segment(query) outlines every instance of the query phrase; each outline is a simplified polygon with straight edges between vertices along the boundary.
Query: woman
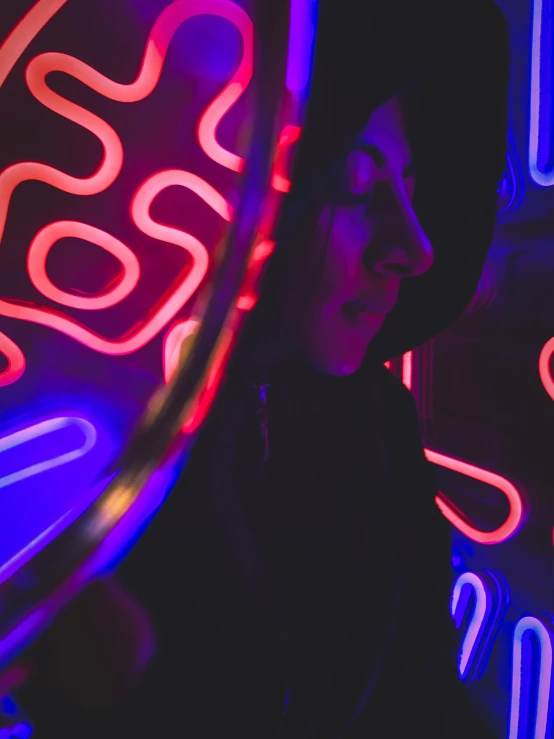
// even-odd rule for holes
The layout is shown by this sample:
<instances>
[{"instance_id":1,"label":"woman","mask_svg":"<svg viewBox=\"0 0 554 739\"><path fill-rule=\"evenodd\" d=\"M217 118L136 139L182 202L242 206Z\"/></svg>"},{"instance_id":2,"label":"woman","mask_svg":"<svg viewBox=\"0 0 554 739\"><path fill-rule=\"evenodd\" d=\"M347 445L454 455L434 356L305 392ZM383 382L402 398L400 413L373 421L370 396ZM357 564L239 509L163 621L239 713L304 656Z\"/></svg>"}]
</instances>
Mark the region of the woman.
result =
<instances>
[{"instance_id":1,"label":"woman","mask_svg":"<svg viewBox=\"0 0 554 739\"><path fill-rule=\"evenodd\" d=\"M223 388L178 485L120 567L115 581L97 584L67 612L44 641L38 656L38 677L21 695L41 737L221 736L318 739L424 735L444 739L492 736L469 706L456 673L456 635L448 611L451 586L449 527L436 508L433 473L424 456L411 394L382 364L430 338L459 316L474 293L494 228L497 184L503 171L506 132L507 44L504 20L492 0L467 0L458 7L440 0L390 0L386 3L322 3L310 109L275 256L263 286L262 297L238 349Z\"/></svg>"}]
</instances>

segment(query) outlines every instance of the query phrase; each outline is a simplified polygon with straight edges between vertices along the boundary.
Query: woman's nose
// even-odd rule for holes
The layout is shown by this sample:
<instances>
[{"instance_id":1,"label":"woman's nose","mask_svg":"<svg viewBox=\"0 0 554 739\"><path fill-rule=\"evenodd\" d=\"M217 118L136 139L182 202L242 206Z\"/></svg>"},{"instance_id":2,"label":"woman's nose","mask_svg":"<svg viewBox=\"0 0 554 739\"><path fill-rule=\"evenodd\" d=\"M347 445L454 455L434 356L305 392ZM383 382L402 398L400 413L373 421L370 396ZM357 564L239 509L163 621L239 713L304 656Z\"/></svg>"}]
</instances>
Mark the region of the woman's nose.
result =
<instances>
[{"instance_id":1,"label":"woman's nose","mask_svg":"<svg viewBox=\"0 0 554 739\"><path fill-rule=\"evenodd\" d=\"M365 265L373 271L386 277L413 277L423 274L433 265L434 255L431 243L426 235L414 209L410 198L403 188L398 192L390 193L394 200L394 207L388 211L378 228L377 238L373 245L369 245L364 256Z\"/></svg>"}]
</instances>

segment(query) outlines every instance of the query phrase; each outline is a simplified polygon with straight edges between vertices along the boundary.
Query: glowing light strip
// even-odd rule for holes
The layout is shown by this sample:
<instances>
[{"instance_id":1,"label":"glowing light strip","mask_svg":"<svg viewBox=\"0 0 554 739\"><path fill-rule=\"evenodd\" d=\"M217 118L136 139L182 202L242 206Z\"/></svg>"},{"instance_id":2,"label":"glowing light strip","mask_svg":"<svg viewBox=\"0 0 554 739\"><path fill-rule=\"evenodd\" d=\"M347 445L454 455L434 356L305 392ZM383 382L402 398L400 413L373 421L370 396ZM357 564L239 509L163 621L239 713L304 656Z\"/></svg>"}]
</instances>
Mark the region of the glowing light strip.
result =
<instances>
[{"instance_id":1,"label":"glowing light strip","mask_svg":"<svg viewBox=\"0 0 554 739\"><path fill-rule=\"evenodd\" d=\"M404 354L402 358L402 380L406 387L410 390L412 389L412 357L413 353L411 351Z\"/></svg>"},{"instance_id":2,"label":"glowing light strip","mask_svg":"<svg viewBox=\"0 0 554 739\"><path fill-rule=\"evenodd\" d=\"M25 468L16 472L0 477L0 489L43 472L68 463L86 454L95 445L97 436L95 428L90 422L78 417L60 417L40 422L22 430L0 438L0 454L28 442L67 427L74 425L82 431L85 437L84 444L79 448Z\"/></svg>"},{"instance_id":3,"label":"glowing light strip","mask_svg":"<svg viewBox=\"0 0 554 739\"><path fill-rule=\"evenodd\" d=\"M539 169L539 153L551 146L554 133L554 126L552 108L553 101L552 78L552 66L554 62L554 57L552 49L552 32L554 25L554 5L551 0L534 0L531 54L530 109L529 156L529 168L532 179L540 186L546 187L554 185L554 168L544 172ZM545 90L541 84L541 72L543 67L549 71L550 88ZM541 114L541 108L547 112ZM548 26L548 30L542 26L544 21L544 26Z\"/></svg>"},{"instance_id":4,"label":"glowing light strip","mask_svg":"<svg viewBox=\"0 0 554 739\"><path fill-rule=\"evenodd\" d=\"M0 374L0 387L6 386L16 381L21 377L25 370L26 364L25 358L21 350L12 340L2 333L0 333L0 352L6 357L8 364L7 368Z\"/></svg>"},{"instance_id":5,"label":"glowing light strip","mask_svg":"<svg viewBox=\"0 0 554 739\"><path fill-rule=\"evenodd\" d=\"M533 667L531 650L528 643L526 650L523 646L523 638L528 631L534 633L538 639L540 646L540 666L538 670L538 690L536 698L536 714L533 739L546 739L549 720L552 686L552 635L550 629L540 620L531 616L521 618L515 627L513 642L513 660L509 739L517 739L521 737L530 735L528 726L520 727L522 702L530 700L529 691L522 688L522 681L528 688L531 671ZM526 716L530 711L525 711Z\"/></svg>"},{"instance_id":6,"label":"glowing light strip","mask_svg":"<svg viewBox=\"0 0 554 739\"><path fill-rule=\"evenodd\" d=\"M546 391L552 400L554 400L554 381L551 374L550 367L551 359L554 352L554 337L549 339L541 351L538 366L540 379Z\"/></svg>"},{"instance_id":7,"label":"glowing light strip","mask_svg":"<svg viewBox=\"0 0 554 739\"><path fill-rule=\"evenodd\" d=\"M36 235L29 249L27 257L27 267L30 279L38 290L44 295L61 304L85 310L95 310L108 308L120 302L132 292L138 282L140 275L140 267L137 257L125 244L100 229L76 221L60 221L49 224ZM91 242L106 250L119 260L123 268L123 276L115 287L101 295L92 297L74 295L61 290L53 285L46 272L46 259L54 243L69 236Z\"/></svg>"},{"instance_id":8,"label":"glowing light strip","mask_svg":"<svg viewBox=\"0 0 554 739\"><path fill-rule=\"evenodd\" d=\"M18 60L32 41L55 14L66 4L67 0L38 0L11 32L0 46L0 88Z\"/></svg>"},{"instance_id":9,"label":"glowing light strip","mask_svg":"<svg viewBox=\"0 0 554 739\"><path fill-rule=\"evenodd\" d=\"M510 505L510 510L504 524L489 533L476 528L463 519L446 500L438 496L435 499L437 505L445 517L460 531L466 536L481 544L498 544L512 537L517 531L522 523L524 511L521 495L513 484L499 475L442 454L426 449L425 453L428 460L433 463L493 486L500 490L507 498Z\"/></svg>"},{"instance_id":10,"label":"glowing light strip","mask_svg":"<svg viewBox=\"0 0 554 739\"><path fill-rule=\"evenodd\" d=\"M289 47L287 63L286 84L287 89L293 92L300 92L306 89L309 80L311 68L312 50L315 33L314 13L316 5L315 0L291 0L290 7L290 20Z\"/></svg>"},{"instance_id":11,"label":"glowing light strip","mask_svg":"<svg viewBox=\"0 0 554 739\"><path fill-rule=\"evenodd\" d=\"M285 166L284 162L287 148L299 139L302 129L298 126L288 125L283 128L280 135L276 154L272 181L272 185L277 191L286 193L290 191L291 184L290 180L285 176Z\"/></svg>"},{"instance_id":12,"label":"glowing light strip","mask_svg":"<svg viewBox=\"0 0 554 739\"><path fill-rule=\"evenodd\" d=\"M475 593L476 603L467 631L464 637L459 657L459 672L461 678L475 680L480 676L488 658L488 654L499 628L509 602L509 591L507 583L500 573L486 571L479 575L472 572L465 572L457 579L452 594L451 613L459 630L467 611L471 589Z\"/></svg>"},{"instance_id":13,"label":"glowing light strip","mask_svg":"<svg viewBox=\"0 0 554 739\"><path fill-rule=\"evenodd\" d=\"M479 641L483 636L486 625L486 617L491 608L491 595L478 575L471 572L466 572L459 577L455 584L452 596L451 607L451 612L457 627L459 629L468 606L471 588L474 592L476 600L474 611L464 638L460 655L459 668L460 676L465 679L475 659Z\"/></svg>"},{"instance_id":14,"label":"glowing light strip","mask_svg":"<svg viewBox=\"0 0 554 739\"><path fill-rule=\"evenodd\" d=\"M185 232L158 224L150 218L149 211L153 200L167 187L177 185L188 188L197 194L222 217L228 221L232 219L232 209L225 199L205 181L193 174L178 170L170 170L153 175L138 189L131 206L131 214L138 228L149 236L181 247L193 257L193 263L186 275L173 289L158 308L152 312L133 334L116 340L104 338L73 319L65 316L54 310L7 302L0 299L0 312L11 317L29 321L55 329L96 351L111 355L121 355L136 351L149 342L176 314L195 292L207 271L209 260L206 248L193 236Z\"/></svg>"},{"instance_id":15,"label":"glowing light strip","mask_svg":"<svg viewBox=\"0 0 554 739\"><path fill-rule=\"evenodd\" d=\"M109 99L126 103L136 102L148 96L157 86L171 39L184 21L198 14L213 14L228 20L237 26L243 38L244 49L241 62L228 84L206 109L199 124L200 143L208 155L233 169L239 158L220 147L215 137L218 124L247 86L252 73L253 26L249 17L241 8L227 0L176 0L163 11L155 22L146 45L141 68L135 82L126 85L114 82L79 60L61 53L42 54L31 61L26 72L28 86L37 99L47 107L92 132L104 146L104 158L97 171L89 178L79 179L38 162L23 162L10 166L0 174L0 239L4 228L11 195L16 186L27 180L39 180L72 194L91 195L106 189L118 177L123 161L123 148L117 134L105 121L53 92L46 84L46 75L54 71L63 71ZM106 339L57 311L0 299L0 314L53 328L97 351L113 355L127 354L141 348L156 335L190 298L204 277L208 262L207 252L201 243L188 234L156 224L149 217L148 209L154 197L166 187L175 184L190 188L227 220L231 218L230 205L207 183L190 173L171 171L155 175L145 182L136 195L131 209L136 225L154 238L167 240L189 251L194 261L189 273L173 290L162 305L140 324L134 334L115 340ZM108 307L124 297L133 277L126 247L108 234L88 227L88 234L117 249L119 256L125 255L128 271L127 280L108 295L80 299L79 307L95 308ZM52 299L75 306L75 297L59 291L48 281L40 262L35 266L34 259L45 248L40 238L46 238L43 230L36 238L30 260L31 270L36 286L43 287ZM34 6L44 14L35 15L35 26L27 26L25 39L30 42L49 18L45 4ZM5 66L0 73L7 75L13 64L13 56L4 58ZM78 236L75 225L66 229L65 236ZM18 34L25 19L12 32L10 38Z\"/></svg>"},{"instance_id":16,"label":"glowing light strip","mask_svg":"<svg viewBox=\"0 0 554 739\"><path fill-rule=\"evenodd\" d=\"M71 511L67 511L50 526L40 534L0 567L0 583L3 582L28 561L29 561L40 546L44 542L48 539L52 539L51 533L60 530L62 523L70 516Z\"/></svg>"}]
</instances>

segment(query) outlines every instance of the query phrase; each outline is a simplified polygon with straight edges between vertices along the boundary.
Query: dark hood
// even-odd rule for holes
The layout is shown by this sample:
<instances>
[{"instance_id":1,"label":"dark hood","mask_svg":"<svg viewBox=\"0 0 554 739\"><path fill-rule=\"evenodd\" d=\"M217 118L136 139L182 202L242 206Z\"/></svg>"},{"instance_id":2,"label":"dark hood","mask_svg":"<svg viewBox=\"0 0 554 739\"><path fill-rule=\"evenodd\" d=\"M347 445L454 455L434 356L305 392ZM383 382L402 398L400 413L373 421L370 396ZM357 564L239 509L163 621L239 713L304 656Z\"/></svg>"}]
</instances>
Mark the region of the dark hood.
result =
<instances>
[{"instance_id":1,"label":"dark hood","mask_svg":"<svg viewBox=\"0 0 554 739\"><path fill-rule=\"evenodd\" d=\"M315 59L307 118L278 235L278 247L264 279L258 313L262 315L278 291L284 271L293 270L298 251L295 235L310 209L318 202L372 111L398 93L403 95L407 117L408 133L417 171L414 207L435 251L435 263L425 275L403 280L399 301L368 350L368 361L383 361L401 354L437 335L462 314L474 295L494 231L497 208L497 189L504 170L507 141L507 97L509 70L507 22L493 0L320 0Z\"/></svg>"}]
</instances>

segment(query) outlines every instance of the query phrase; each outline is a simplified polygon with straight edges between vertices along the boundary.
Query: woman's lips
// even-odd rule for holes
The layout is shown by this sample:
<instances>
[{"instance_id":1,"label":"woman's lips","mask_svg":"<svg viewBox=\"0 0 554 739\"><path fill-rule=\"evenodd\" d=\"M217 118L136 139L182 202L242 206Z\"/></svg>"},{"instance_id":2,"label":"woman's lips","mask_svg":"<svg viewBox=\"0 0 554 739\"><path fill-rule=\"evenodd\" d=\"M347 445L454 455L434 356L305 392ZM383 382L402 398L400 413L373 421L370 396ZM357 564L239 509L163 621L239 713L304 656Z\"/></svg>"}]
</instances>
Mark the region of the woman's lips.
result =
<instances>
[{"instance_id":1,"label":"woman's lips","mask_svg":"<svg viewBox=\"0 0 554 739\"><path fill-rule=\"evenodd\" d=\"M349 324L354 327L369 329L373 331L383 323L386 313L385 311L378 312L363 305L356 303L348 303L343 306L343 312Z\"/></svg>"}]
</instances>

